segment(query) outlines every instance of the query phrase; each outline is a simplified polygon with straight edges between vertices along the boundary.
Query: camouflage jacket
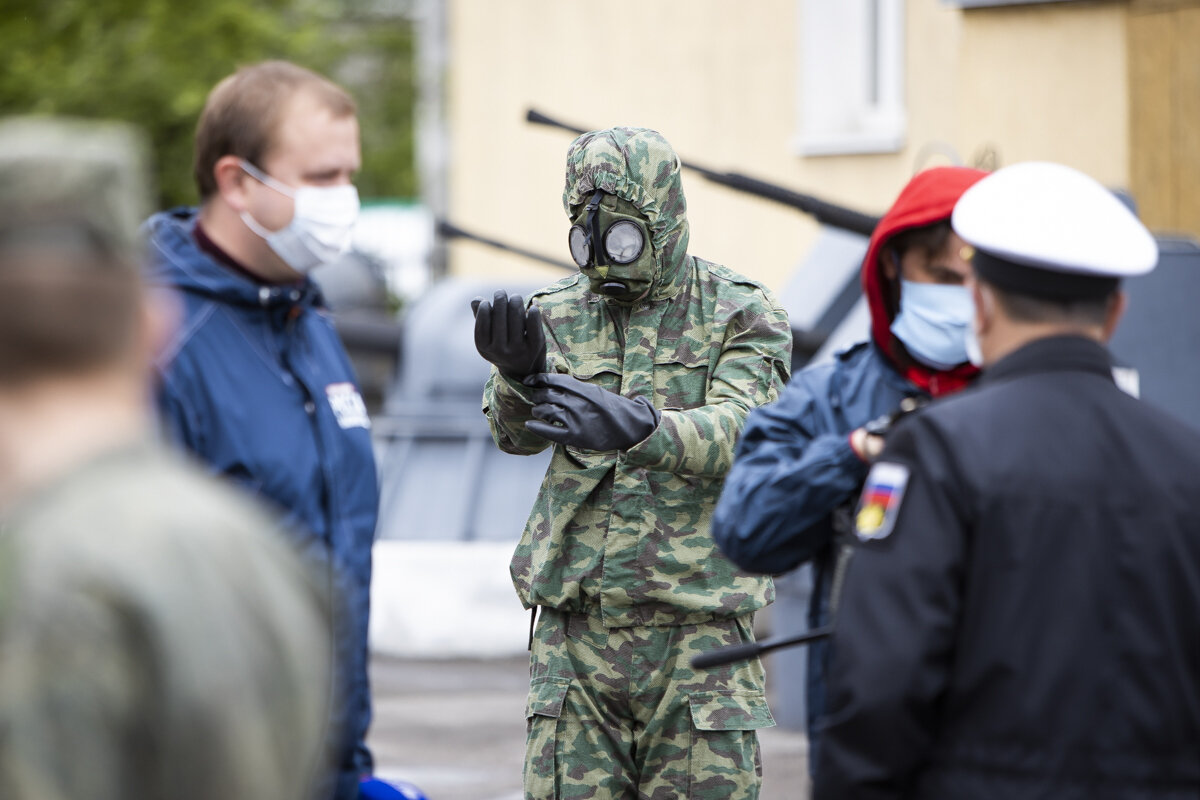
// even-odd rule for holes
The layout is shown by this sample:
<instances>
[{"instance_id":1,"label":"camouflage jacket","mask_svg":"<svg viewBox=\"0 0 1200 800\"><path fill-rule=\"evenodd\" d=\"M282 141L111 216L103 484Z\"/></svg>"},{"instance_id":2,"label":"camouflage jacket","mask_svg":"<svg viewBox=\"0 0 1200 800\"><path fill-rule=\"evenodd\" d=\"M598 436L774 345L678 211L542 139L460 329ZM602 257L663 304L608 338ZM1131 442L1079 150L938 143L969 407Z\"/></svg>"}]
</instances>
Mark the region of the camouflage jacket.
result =
<instances>
[{"instance_id":1,"label":"camouflage jacket","mask_svg":"<svg viewBox=\"0 0 1200 800\"><path fill-rule=\"evenodd\" d=\"M659 135L640 130L620 129L582 137L572 146L564 204L571 215L595 186L634 202L650 221L657 258L655 282L648 299L625 305L591 293L587 279L579 273L538 292L529 299L541 306L547 341L547 372L564 372L622 395L649 397L661 414L660 424L645 440L623 452L595 452L557 445L537 499L511 563L512 578L523 603L599 615L609 627L688 624L752 612L773 600L771 579L738 571L716 548L708 527L743 421L753 407L775 400L788 375L791 339L786 315L766 288L722 266L686 255L687 231L677 158ZM551 444L523 427L531 417L530 389L494 371L485 388L483 405L496 443L506 452L533 455ZM658 176L649 187L638 183L638 175Z\"/></svg>"}]
</instances>

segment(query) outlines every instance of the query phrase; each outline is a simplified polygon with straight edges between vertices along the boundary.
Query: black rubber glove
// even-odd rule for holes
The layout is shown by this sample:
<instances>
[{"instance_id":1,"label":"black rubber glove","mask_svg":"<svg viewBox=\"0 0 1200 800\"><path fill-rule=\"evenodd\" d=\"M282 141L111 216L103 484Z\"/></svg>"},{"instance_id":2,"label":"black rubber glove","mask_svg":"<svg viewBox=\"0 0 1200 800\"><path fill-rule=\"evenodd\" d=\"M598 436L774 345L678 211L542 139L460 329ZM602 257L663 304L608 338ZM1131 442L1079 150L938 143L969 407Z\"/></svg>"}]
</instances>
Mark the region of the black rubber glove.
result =
<instances>
[{"instance_id":1,"label":"black rubber glove","mask_svg":"<svg viewBox=\"0 0 1200 800\"><path fill-rule=\"evenodd\" d=\"M523 382L534 389L532 414L536 419L525 422L526 429L548 440L586 450L601 451L624 450L642 441L654 431L659 422L660 414L648 400L642 397L631 399L584 382L565 374L543 373L528 376Z\"/></svg>"},{"instance_id":2,"label":"black rubber glove","mask_svg":"<svg viewBox=\"0 0 1200 800\"><path fill-rule=\"evenodd\" d=\"M545 368L546 346L540 310L535 304L526 310L521 295L508 296L504 290L496 292L491 303L479 298L472 300L471 305L475 318L475 345L481 356L494 365L507 377L519 381L528 375L543 372Z\"/></svg>"}]
</instances>

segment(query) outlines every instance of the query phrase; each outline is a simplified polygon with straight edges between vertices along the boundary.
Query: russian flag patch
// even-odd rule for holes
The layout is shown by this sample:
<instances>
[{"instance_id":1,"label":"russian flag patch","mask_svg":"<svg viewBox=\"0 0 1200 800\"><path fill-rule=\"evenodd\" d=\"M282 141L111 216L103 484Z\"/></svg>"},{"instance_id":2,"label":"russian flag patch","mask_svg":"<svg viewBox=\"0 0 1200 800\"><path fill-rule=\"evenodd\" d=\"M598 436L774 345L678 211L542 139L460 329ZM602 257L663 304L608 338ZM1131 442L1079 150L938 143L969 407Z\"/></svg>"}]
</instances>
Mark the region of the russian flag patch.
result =
<instances>
[{"instance_id":1,"label":"russian flag patch","mask_svg":"<svg viewBox=\"0 0 1200 800\"><path fill-rule=\"evenodd\" d=\"M857 537L862 541L883 539L891 533L902 501L910 473L909 468L900 464L888 462L879 462L872 467L862 491L855 516Z\"/></svg>"}]
</instances>

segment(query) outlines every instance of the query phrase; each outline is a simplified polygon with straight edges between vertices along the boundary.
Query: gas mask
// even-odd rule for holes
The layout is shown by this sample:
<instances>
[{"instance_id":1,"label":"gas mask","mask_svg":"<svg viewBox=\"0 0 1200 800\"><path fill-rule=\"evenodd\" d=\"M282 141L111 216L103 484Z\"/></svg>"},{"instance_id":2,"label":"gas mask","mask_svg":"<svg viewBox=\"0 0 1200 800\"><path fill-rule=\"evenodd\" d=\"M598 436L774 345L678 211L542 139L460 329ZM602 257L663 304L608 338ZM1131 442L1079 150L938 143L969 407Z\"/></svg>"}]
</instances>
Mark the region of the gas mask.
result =
<instances>
[{"instance_id":1,"label":"gas mask","mask_svg":"<svg viewBox=\"0 0 1200 800\"><path fill-rule=\"evenodd\" d=\"M591 290L595 293L621 302L632 303L646 296L652 287L656 264L648 224L632 203L597 189L569 230L569 245L572 258L589 281Z\"/></svg>"}]
</instances>

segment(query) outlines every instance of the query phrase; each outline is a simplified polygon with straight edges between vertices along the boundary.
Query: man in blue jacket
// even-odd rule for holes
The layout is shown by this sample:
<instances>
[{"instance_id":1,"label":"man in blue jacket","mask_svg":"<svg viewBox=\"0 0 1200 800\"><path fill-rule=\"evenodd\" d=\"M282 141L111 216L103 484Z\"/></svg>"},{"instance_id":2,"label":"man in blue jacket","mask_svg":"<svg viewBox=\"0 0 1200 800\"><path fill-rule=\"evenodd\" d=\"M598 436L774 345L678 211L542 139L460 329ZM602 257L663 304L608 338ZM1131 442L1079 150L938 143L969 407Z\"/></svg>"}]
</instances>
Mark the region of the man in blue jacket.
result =
<instances>
[{"instance_id":1,"label":"man in blue jacket","mask_svg":"<svg viewBox=\"0 0 1200 800\"><path fill-rule=\"evenodd\" d=\"M359 132L354 101L340 88L316 74L287 62L266 62L240 70L214 87L199 121L195 145L195 174L202 206L157 213L146 225L150 243L149 281L178 290L183 316L174 339L159 358L159 408L169 434L213 469L276 506L300 549L322 567L333 592L333 661L340 697L335 699L330 726L338 784L323 795L341 800L358 796L360 778L371 775L373 761L364 741L371 715L367 668L367 640L372 548L379 496L368 416L349 361L308 271L335 258L345 250L360 203L351 179L360 166Z\"/></svg>"},{"instance_id":2,"label":"man in blue jacket","mask_svg":"<svg viewBox=\"0 0 1200 800\"><path fill-rule=\"evenodd\" d=\"M867 430L868 423L896 413L906 398L928 399L962 389L978 370L969 363L964 343L974 310L963 282L969 272L962 241L950 230L949 218L960 195L986 173L956 166L925 170L910 180L874 231L862 267L862 284L872 319L871 338L837 354L831 362L810 366L793 377L777 402L751 411L713 518L712 533L723 552L742 569L780 574L812 560L814 579L808 622L814 628L832 622L839 549L834 518L857 497L871 462L883 447L883 438ZM817 743L817 725L824 708L824 688L828 648L824 642L809 644L807 706L811 766Z\"/></svg>"}]
</instances>

